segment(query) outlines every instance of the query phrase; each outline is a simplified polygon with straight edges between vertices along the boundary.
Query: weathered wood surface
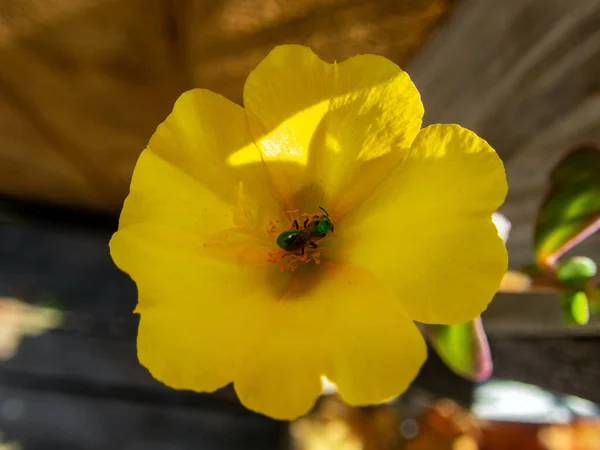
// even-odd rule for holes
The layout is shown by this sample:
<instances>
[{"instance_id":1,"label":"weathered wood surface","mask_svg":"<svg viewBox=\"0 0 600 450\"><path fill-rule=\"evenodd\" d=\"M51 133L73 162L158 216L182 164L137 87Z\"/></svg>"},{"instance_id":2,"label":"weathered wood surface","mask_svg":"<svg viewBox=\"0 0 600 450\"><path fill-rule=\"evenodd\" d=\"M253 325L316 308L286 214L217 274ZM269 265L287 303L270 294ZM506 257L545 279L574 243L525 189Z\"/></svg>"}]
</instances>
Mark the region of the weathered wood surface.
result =
<instances>
[{"instance_id":1,"label":"weathered wood surface","mask_svg":"<svg viewBox=\"0 0 600 450\"><path fill-rule=\"evenodd\" d=\"M539 339L569 337L589 337L593 336L600 337L600 327L597 320L583 326L574 324L569 326L565 323L558 295L549 293L513 294L502 293L497 295L482 316L487 334L499 338L535 338Z\"/></svg>"},{"instance_id":2,"label":"weathered wood surface","mask_svg":"<svg viewBox=\"0 0 600 450\"><path fill-rule=\"evenodd\" d=\"M0 296L18 296L32 303L46 302L53 297L53 303L69 313L61 328L34 338L26 338L14 358L0 363L0 428L14 437L31 440L35 448L55 448L61 442L65 448L91 448L111 442L118 448L118 444L141 445L152 439L159 443L169 439L176 448L253 448L244 446L245 439L262 449L279 448L282 430L277 424L241 408L230 388L209 396L170 390L154 380L137 361L135 346L137 319L131 312L135 303L135 288L130 279L112 264L107 249L108 234L50 230L22 225L0 225ZM516 334L512 339L506 338L504 331L495 332L492 318L489 326L497 376L534 383L561 392L583 396L600 401L600 392L596 384L586 381L597 375L599 338L578 341L565 336L544 340ZM470 401L472 385L450 373L433 354L413 386L437 395L452 397L466 404ZM55 433L66 428L73 418L88 417L86 426L74 427L67 433ZM44 447L39 443L50 438L55 446ZM502 311L491 311L493 316L502 318ZM205 447L193 447L194 442L204 443ZM117 430L110 436L101 432ZM237 432L240 439L230 441ZM553 349L560 353L558 360ZM506 304L498 301L499 308Z\"/></svg>"},{"instance_id":3,"label":"weathered wood surface","mask_svg":"<svg viewBox=\"0 0 600 450\"><path fill-rule=\"evenodd\" d=\"M3 416L0 421L6 439L20 443L24 449L41 450L86 450L133 449L161 450L165 449L190 450L281 450L286 435L281 434L282 425L270 422L259 416L237 415L215 408L196 408L184 405L137 402L119 398L102 396L91 397L85 392L78 395L71 392L55 392L46 385L43 389L14 387L9 385L2 388Z\"/></svg>"},{"instance_id":4,"label":"weathered wood surface","mask_svg":"<svg viewBox=\"0 0 600 450\"><path fill-rule=\"evenodd\" d=\"M524 339L491 339L490 343L493 356L496 362L494 376L501 379L514 380L536 385L553 392L562 394L578 396L600 404L600 387L598 383L600 376L600 341L597 337L591 338L562 337L558 338L538 339L534 338Z\"/></svg>"},{"instance_id":5,"label":"weathered wood surface","mask_svg":"<svg viewBox=\"0 0 600 450\"><path fill-rule=\"evenodd\" d=\"M135 161L155 128L170 111L177 96L191 87L204 87L240 103L243 83L250 70L278 43L299 43L310 45L324 58L341 60L357 53L376 52L402 63L418 49L436 23L449 7L450 0L413 0L372 2L364 0L303 0L297 1L259 0L4 0L0 4L0 193L67 204L84 205L117 212L127 192Z\"/></svg>"},{"instance_id":6,"label":"weathered wood surface","mask_svg":"<svg viewBox=\"0 0 600 450\"><path fill-rule=\"evenodd\" d=\"M501 210L514 223L508 245L512 266L516 267L532 261L532 233L536 212L546 188L548 174L554 164L571 148L582 143L600 141L600 0L508 0L499 2L494 0L466 0L458 5L445 25L437 30L434 37L411 62L407 69L422 93L427 122L444 122L459 123L476 131L495 147L506 163L510 192L505 205ZM600 234L572 252L591 256L600 261Z\"/></svg>"},{"instance_id":7,"label":"weathered wood surface","mask_svg":"<svg viewBox=\"0 0 600 450\"><path fill-rule=\"evenodd\" d=\"M60 231L21 225L0 225L0 297L17 297L34 304L52 304L67 313L61 327L34 338L25 337L14 358L0 362L0 428L9 440L19 441L28 449L69 449L164 448L212 450L223 449L279 449L285 437L284 425L248 411L239 404L232 389L226 388L212 395L204 395L172 390L155 381L137 361L135 342L138 318L132 314L136 299L135 286L131 280L114 266L108 252L109 233Z\"/></svg>"},{"instance_id":8,"label":"weathered wood surface","mask_svg":"<svg viewBox=\"0 0 600 450\"><path fill-rule=\"evenodd\" d=\"M277 43L296 42L311 45L322 57L338 60L359 52L378 52L404 65L426 40L449 6L450 0L414 0L399 2L367 2L363 0L305 0L298 2L251 0L206 1L176 0L100 0L86 1L6 0L0 3L0 193L117 211L126 193L134 161L155 127L169 111L178 94L194 85L211 89L239 102L243 81L254 65ZM427 122L457 122L474 129L494 145L506 161L511 192L503 210L514 223L509 248L513 267L531 261L532 224L552 165L574 144L600 140L600 0L507 0L464 0L453 10L431 40L407 66L424 97ZM595 237L574 252L600 257L600 237Z\"/></svg>"},{"instance_id":9,"label":"weathered wood surface","mask_svg":"<svg viewBox=\"0 0 600 450\"><path fill-rule=\"evenodd\" d=\"M359 52L379 52L402 64L416 51L448 7L446 1L369 2L361 0L305 0L298 2L251 0L205 1L161 0L5 0L0 3L0 193L117 212L126 192L135 159L180 92L193 86L206 87L239 102L243 82L249 70L278 42L308 43L326 59L341 59ZM512 266L530 261L532 223L550 167L574 144L600 139L600 0L506 0L465 0L407 69L423 93L427 122L457 122L474 129L493 144L506 161L511 192L503 210L515 224L509 243ZM111 416L125 424L115 435L138 429L118 442L137 448L133 434L155 428L134 422L143 414L171 423L157 412L171 407L178 424L155 439L192 434L197 444L207 422L180 412L178 404L197 404L199 396L169 392L157 383L137 364L133 342L136 323L131 315L135 294L132 284L110 263L105 237L45 232L29 234L17 225L0 229L0 295L15 295L34 301L47 293L55 293L73 313L63 329L26 341L16 358L0 365L1 401L22 396L30 406L15 420L0 415L0 429L33 439L34 448L44 448L41 442L47 435L62 438L63 448L93 448L85 435L49 434L68 426L56 411L91 417L97 427ZM521 336L537 323L547 331L557 323L556 304L549 299L548 310L537 300L525 311L514 298L497 299L486 316L499 374L598 399L594 381L585 382L585 391L572 386L579 378L570 371L574 361L567 358L572 348L578 349L576 372L593 361L594 341L573 341L555 358L558 346L539 349L543 342L534 339L504 344L499 340L506 332ZM273 444L279 431L267 420L250 431L250 436L269 436ZM88 394L104 397L113 392L101 418ZM600 259L598 237L576 251ZM41 383L45 390L66 386L78 392L48 394L33 388ZM233 432L229 421L215 439L225 439ZM127 417L115 412L128 402L132 405ZM230 404L232 393L225 391L218 400ZM186 443L169 441L176 448L197 448ZM563 375L559 384L553 377L554 371ZM275 448L261 440L258 448ZM585 376L596 377L596 367ZM529 350L520 354L520 342ZM113 393L128 400L121 403Z\"/></svg>"}]
</instances>

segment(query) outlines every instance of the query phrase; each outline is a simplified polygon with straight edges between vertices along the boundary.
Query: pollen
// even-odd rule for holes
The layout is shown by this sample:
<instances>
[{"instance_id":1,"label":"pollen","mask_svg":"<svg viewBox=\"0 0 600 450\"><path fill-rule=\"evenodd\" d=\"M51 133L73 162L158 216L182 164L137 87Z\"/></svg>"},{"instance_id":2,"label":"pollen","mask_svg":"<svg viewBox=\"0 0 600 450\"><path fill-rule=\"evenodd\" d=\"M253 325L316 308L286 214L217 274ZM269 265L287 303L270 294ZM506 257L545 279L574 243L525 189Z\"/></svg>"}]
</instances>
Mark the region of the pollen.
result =
<instances>
[{"instance_id":1,"label":"pollen","mask_svg":"<svg viewBox=\"0 0 600 450\"><path fill-rule=\"evenodd\" d=\"M268 227L266 231L268 235L274 235L277 233L277 229L281 220L278 219L274 221L270 220L268 223Z\"/></svg>"},{"instance_id":2,"label":"pollen","mask_svg":"<svg viewBox=\"0 0 600 450\"><path fill-rule=\"evenodd\" d=\"M274 264L279 264L279 268L281 272L290 271L295 272L301 264L308 264L313 263L319 265L321 261L322 254L329 253L331 249L323 248L314 249L310 248L305 248L303 256L299 253L290 253L280 249L274 251L268 252L268 262Z\"/></svg>"}]
</instances>

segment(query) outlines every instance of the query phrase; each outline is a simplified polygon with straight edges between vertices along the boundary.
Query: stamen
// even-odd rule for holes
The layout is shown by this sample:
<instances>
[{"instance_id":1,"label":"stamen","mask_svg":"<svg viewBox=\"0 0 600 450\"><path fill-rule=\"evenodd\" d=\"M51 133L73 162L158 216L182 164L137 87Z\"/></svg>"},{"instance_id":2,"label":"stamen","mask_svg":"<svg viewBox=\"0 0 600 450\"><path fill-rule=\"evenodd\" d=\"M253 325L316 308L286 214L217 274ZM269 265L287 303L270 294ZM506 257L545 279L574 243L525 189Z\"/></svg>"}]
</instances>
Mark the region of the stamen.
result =
<instances>
[{"instance_id":1,"label":"stamen","mask_svg":"<svg viewBox=\"0 0 600 450\"><path fill-rule=\"evenodd\" d=\"M280 257L279 253L277 252L268 252L268 257L267 261L270 263L276 263L279 261Z\"/></svg>"},{"instance_id":2,"label":"stamen","mask_svg":"<svg viewBox=\"0 0 600 450\"><path fill-rule=\"evenodd\" d=\"M277 226L277 222L278 224L279 220L275 221L269 221L269 228L267 229L267 233L271 235L274 235L276 232Z\"/></svg>"},{"instance_id":3,"label":"stamen","mask_svg":"<svg viewBox=\"0 0 600 450\"><path fill-rule=\"evenodd\" d=\"M282 212L282 217L285 217L286 221L287 221L288 229L293 227L294 220L299 221L299 215L298 217L299 209L294 209L296 210L290 210Z\"/></svg>"},{"instance_id":4,"label":"stamen","mask_svg":"<svg viewBox=\"0 0 600 450\"><path fill-rule=\"evenodd\" d=\"M289 270L293 272L297 269L300 263L308 264L312 263L319 264L321 263L321 253L330 253L330 250L326 248L321 248L313 249L307 246L304 250L304 254L296 253L291 253L280 250L272 251L268 253L269 257L267 261L270 263L280 263L279 267L282 272ZM281 261L284 257L287 261L281 262Z\"/></svg>"},{"instance_id":5,"label":"stamen","mask_svg":"<svg viewBox=\"0 0 600 450\"><path fill-rule=\"evenodd\" d=\"M296 252L289 252L282 249L278 249L268 252L268 262L274 264L279 264L279 270L282 272L289 270L293 272L297 270L301 263L308 264L313 263L320 264L322 255L330 252L330 250L322 247L314 248L308 245L303 249ZM282 222L278 219L269 221L266 229L266 233L271 236L276 236L280 233L287 230L294 230L299 229L294 225L297 223L300 231L304 229L303 224L308 223L314 219L324 215L320 213L304 213L300 215L298 209L281 212L281 216L286 220Z\"/></svg>"}]
</instances>

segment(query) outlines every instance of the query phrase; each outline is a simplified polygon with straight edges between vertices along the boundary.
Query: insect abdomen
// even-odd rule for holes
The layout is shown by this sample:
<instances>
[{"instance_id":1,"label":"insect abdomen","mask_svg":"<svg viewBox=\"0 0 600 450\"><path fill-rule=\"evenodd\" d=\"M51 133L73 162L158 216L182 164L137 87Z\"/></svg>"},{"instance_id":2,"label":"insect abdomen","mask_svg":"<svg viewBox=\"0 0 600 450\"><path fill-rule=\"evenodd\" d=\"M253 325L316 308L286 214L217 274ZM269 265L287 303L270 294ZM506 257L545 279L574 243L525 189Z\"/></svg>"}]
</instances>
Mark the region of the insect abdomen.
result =
<instances>
[{"instance_id":1,"label":"insect abdomen","mask_svg":"<svg viewBox=\"0 0 600 450\"><path fill-rule=\"evenodd\" d=\"M277 245L281 248L287 251L294 251L302 249L307 243L304 234L296 230L282 232L277 239Z\"/></svg>"}]
</instances>

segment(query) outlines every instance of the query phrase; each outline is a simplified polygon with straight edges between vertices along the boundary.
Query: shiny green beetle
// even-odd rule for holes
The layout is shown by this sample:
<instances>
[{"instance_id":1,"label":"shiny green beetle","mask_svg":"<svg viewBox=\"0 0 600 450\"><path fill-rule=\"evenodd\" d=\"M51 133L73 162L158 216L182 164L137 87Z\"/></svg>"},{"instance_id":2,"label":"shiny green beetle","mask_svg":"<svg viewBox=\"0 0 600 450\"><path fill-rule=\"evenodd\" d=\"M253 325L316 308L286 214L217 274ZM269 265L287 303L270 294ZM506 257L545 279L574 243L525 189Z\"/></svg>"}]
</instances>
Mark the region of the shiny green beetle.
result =
<instances>
[{"instance_id":1,"label":"shiny green beetle","mask_svg":"<svg viewBox=\"0 0 600 450\"><path fill-rule=\"evenodd\" d=\"M288 252L283 256L296 253L300 251L300 255L303 255L306 247L317 248L316 242L326 237L329 232L334 232L334 226L329 217L329 214L321 207L319 207L326 215L317 215L310 220L306 218L301 229L297 220L292 221L293 229L282 232L277 238L277 245Z\"/></svg>"}]
</instances>

